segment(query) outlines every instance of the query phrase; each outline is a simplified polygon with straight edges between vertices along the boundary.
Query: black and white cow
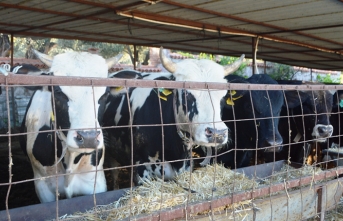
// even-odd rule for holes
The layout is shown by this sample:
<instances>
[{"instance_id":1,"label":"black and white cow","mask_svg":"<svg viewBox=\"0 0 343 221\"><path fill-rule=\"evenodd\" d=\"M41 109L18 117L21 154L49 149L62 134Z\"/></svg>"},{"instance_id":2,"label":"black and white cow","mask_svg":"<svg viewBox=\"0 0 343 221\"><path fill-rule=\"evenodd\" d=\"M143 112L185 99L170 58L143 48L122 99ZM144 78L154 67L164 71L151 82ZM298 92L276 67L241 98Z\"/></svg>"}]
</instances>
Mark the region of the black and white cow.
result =
<instances>
[{"instance_id":1,"label":"black and white cow","mask_svg":"<svg viewBox=\"0 0 343 221\"><path fill-rule=\"evenodd\" d=\"M333 127L330 122L330 115L332 110L333 100L333 95L336 91L324 90L313 90L315 91L307 90L300 91L292 90L287 90L285 93L285 102L280 115L281 116L280 120L279 129L284 141L284 146L281 152L275 154L275 158L272 156L267 157L266 161L283 160L288 160L300 163L304 163L314 143L324 143L333 134ZM279 84L298 85L304 84L301 81L280 81Z\"/></svg>"},{"instance_id":2,"label":"black and white cow","mask_svg":"<svg viewBox=\"0 0 343 221\"><path fill-rule=\"evenodd\" d=\"M165 179L171 179L180 172L191 169L190 156L193 145L216 146L226 143L230 138L227 127L221 120L220 100L226 95L227 91L223 90L205 90L179 89L171 90L151 88L131 88L128 96L111 96L104 117L104 126L116 126L107 130L111 146L106 147L113 158L111 166L136 164L134 182L140 184L140 177L161 177ZM160 56L163 65L170 73L163 73L159 76L153 75L144 77L144 79L169 80L171 75L173 80L178 81L213 82L226 83L225 76L235 71L243 60L243 56L236 63L224 67L210 60L202 60L188 59L175 63L165 56L161 47ZM132 130L128 125L132 122Z\"/></svg>"},{"instance_id":3,"label":"black and white cow","mask_svg":"<svg viewBox=\"0 0 343 221\"><path fill-rule=\"evenodd\" d=\"M252 158L257 151L269 152L280 151L282 147L281 145L283 141L278 129L279 119L280 113L284 98L281 91L273 90L237 90L235 91L229 91L228 95L222 100L226 102L223 106L222 118L232 132L232 142L230 143L218 153L217 161L224 164L226 167L237 168L248 166ZM268 74L257 74L245 79L239 76L231 75L226 78L229 83L262 84L278 84ZM223 155L223 151L228 152Z\"/></svg>"},{"instance_id":4,"label":"black and white cow","mask_svg":"<svg viewBox=\"0 0 343 221\"><path fill-rule=\"evenodd\" d=\"M28 105L22 125L21 132L27 133L21 142L22 147L29 157L34 173L36 192L41 202L50 202L56 200L56 191L62 197L70 198L77 195L83 195L103 192L107 190L105 177L103 172L104 150L103 134L98 121L103 112L108 93L106 87L74 86L64 86L44 86L36 89ZM100 56L86 52L70 52L58 55L52 58L47 55L34 51L40 60L50 67L49 74L56 76L70 76L107 78L109 68L118 61L118 57L111 58L106 60ZM27 74L41 74L41 72L32 72Z\"/></svg>"}]
</instances>

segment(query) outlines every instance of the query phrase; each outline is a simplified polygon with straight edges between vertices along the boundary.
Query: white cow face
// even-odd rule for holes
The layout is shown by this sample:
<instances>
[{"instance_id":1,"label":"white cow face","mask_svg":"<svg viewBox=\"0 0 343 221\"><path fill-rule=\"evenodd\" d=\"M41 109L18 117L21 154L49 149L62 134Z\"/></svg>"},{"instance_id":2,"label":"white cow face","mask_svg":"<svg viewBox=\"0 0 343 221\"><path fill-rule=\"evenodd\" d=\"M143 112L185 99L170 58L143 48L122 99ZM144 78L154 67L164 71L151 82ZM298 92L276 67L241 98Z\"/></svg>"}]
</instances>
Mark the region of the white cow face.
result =
<instances>
[{"instance_id":1,"label":"white cow face","mask_svg":"<svg viewBox=\"0 0 343 221\"><path fill-rule=\"evenodd\" d=\"M215 146L226 143L229 139L227 126L221 121L221 113L220 102L227 92L226 90L194 90L178 89L177 99L176 103L177 109L177 123L182 123L180 126L181 130L190 134L195 144L206 146ZM168 71L172 73L176 81L214 82L219 83L226 83L225 76L230 73L234 72L240 65L243 60L243 57L232 65L225 67L218 64L213 61L207 60L186 59L178 63L174 63L163 54L162 47L159 54L163 65Z\"/></svg>"},{"instance_id":2,"label":"white cow face","mask_svg":"<svg viewBox=\"0 0 343 221\"><path fill-rule=\"evenodd\" d=\"M98 121L99 113L99 107L106 98L106 87L74 86L53 86L53 92L54 101L52 105L55 105L56 127L64 131L59 133L61 139L63 140L67 147L74 148L103 148L103 135ZM117 58L106 60L97 55L84 52L71 52L57 55L53 59L43 54L40 54L40 59L50 67L50 71L56 76L98 77L103 78L107 78L108 74L108 67L112 66L119 59Z\"/></svg>"}]
</instances>

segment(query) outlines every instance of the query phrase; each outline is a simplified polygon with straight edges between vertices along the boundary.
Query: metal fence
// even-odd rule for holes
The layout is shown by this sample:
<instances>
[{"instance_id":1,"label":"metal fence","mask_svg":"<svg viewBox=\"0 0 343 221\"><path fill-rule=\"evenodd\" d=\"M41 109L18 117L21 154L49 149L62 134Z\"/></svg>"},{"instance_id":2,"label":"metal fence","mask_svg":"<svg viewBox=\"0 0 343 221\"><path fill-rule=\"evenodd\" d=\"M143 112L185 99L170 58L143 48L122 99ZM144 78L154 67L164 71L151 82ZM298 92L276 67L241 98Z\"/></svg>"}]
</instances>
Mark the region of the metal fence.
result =
<instances>
[{"instance_id":1,"label":"metal fence","mask_svg":"<svg viewBox=\"0 0 343 221\"><path fill-rule=\"evenodd\" d=\"M7 129L0 137L2 141L0 148L1 152L1 175L0 192L1 202L0 220L49 220L54 219L63 220L193 220L339 220L343 215L341 197L343 192L342 181L343 168L340 163L341 157L339 150L332 154L330 151L318 152L312 165L298 164L293 163L288 160L265 163L258 159L258 153L251 162L250 166L233 170L215 164L202 167L195 167L193 172L181 174L173 181L164 181L159 179L147 180L137 187L132 186L133 176L133 169L138 165L128 165L104 168L107 180L112 179L109 174L113 170L120 170L121 190L110 190L104 193L75 197L71 199L58 199L54 202L40 204L36 196L33 183L34 179L29 161L19 148L18 137L24 134L12 129L19 125L10 120L2 122ZM343 85L292 85L230 84L190 82L113 79L79 78L44 76L19 76L10 74L8 77L0 76L0 81L5 92L6 105L1 105L3 118L12 119L12 101L10 91L14 88L33 85L53 86L58 85L89 86L93 87L102 86L115 86L127 88L132 87L207 90L217 89L224 90L253 90L280 91L284 93L289 90L306 91L343 90ZM26 106L28 100L22 98L25 104L19 104L16 99L17 108ZM21 111L16 116L19 123L23 119ZM216 159L218 154L215 150L210 157ZM191 155L190 160L204 159ZM131 128L144 125L126 125ZM238 146L228 151L237 151ZM309 138L304 144L313 141ZM256 146L250 149L256 151ZM70 176L66 173L61 176ZM53 133L59 133L53 129ZM236 132L231 130L232 135ZM153 125L159 127L163 125ZM101 128L106 129L113 127Z\"/></svg>"}]
</instances>

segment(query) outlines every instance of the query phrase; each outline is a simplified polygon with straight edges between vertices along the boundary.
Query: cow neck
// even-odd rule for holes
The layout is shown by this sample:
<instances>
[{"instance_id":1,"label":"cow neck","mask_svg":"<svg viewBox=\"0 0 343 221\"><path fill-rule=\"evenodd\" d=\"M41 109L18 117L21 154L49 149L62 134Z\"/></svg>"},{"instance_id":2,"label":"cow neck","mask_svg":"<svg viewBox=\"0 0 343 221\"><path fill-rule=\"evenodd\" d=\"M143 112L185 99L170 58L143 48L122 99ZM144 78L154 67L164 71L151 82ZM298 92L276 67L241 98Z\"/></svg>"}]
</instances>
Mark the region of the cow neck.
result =
<instances>
[{"instance_id":1,"label":"cow neck","mask_svg":"<svg viewBox=\"0 0 343 221\"><path fill-rule=\"evenodd\" d=\"M185 143L188 145L192 143L192 139L190 137L190 133L186 131L181 130L179 123L177 119L177 107L176 103L177 99L177 89L174 89L173 107L174 110L172 111L174 112L175 124L177 131L177 133L184 142Z\"/></svg>"}]
</instances>

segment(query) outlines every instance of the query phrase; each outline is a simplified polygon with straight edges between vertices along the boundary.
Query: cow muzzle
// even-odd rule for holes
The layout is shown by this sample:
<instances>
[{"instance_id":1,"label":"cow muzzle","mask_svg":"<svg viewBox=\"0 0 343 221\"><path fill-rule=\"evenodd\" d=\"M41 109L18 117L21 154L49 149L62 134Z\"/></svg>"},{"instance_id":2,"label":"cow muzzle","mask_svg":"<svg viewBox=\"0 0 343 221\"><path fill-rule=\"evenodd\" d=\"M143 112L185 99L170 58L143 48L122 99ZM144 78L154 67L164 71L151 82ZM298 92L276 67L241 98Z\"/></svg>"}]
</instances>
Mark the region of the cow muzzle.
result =
<instances>
[{"instance_id":1,"label":"cow muzzle","mask_svg":"<svg viewBox=\"0 0 343 221\"><path fill-rule=\"evenodd\" d=\"M331 136L333 132L333 127L334 126L330 125L317 124L313 129L312 135L316 140L318 142L326 142L326 138L327 138Z\"/></svg>"},{"instance_id":2,"label":"cow muzzle","mask_svg":"<svg viewBox=\"0 0 343 221\"><path fill-rule=\"evenodd\" d=\"M263 145L265 148L265 152L280 152L282 150L282 146L283 140L281 136L280 135L276 135L278 136L275 136L275 141L273 137L273 139L269 139L265 140L265 144Z\"/></svg>"},{"instance_id":3,"label":"cow muzzle","mask_svg":"<svg viewBox=\"0 0 343 221\"><path fill-rule=\"evenodd\" d=\"M98 147L100 143L99 138L101 131L99 130L88 130L86 131L76 131L76 135L74 138L75 141L79 148L94 148L94 149Z\"/></svg>"},{"instance_id":4,"label":"cow muzzle","mask_svg":"<svg viewBox=\"0 0 343 221\"><path fill-rule=\"evenodd\" d=\"M214 128L207 127L205 130L205 134L207 138L209 143L214 143L221 144L225 142L223 141L226 141L228 134L228 130L226 129L218 130Z\"/></svg>"}]
</instances>

